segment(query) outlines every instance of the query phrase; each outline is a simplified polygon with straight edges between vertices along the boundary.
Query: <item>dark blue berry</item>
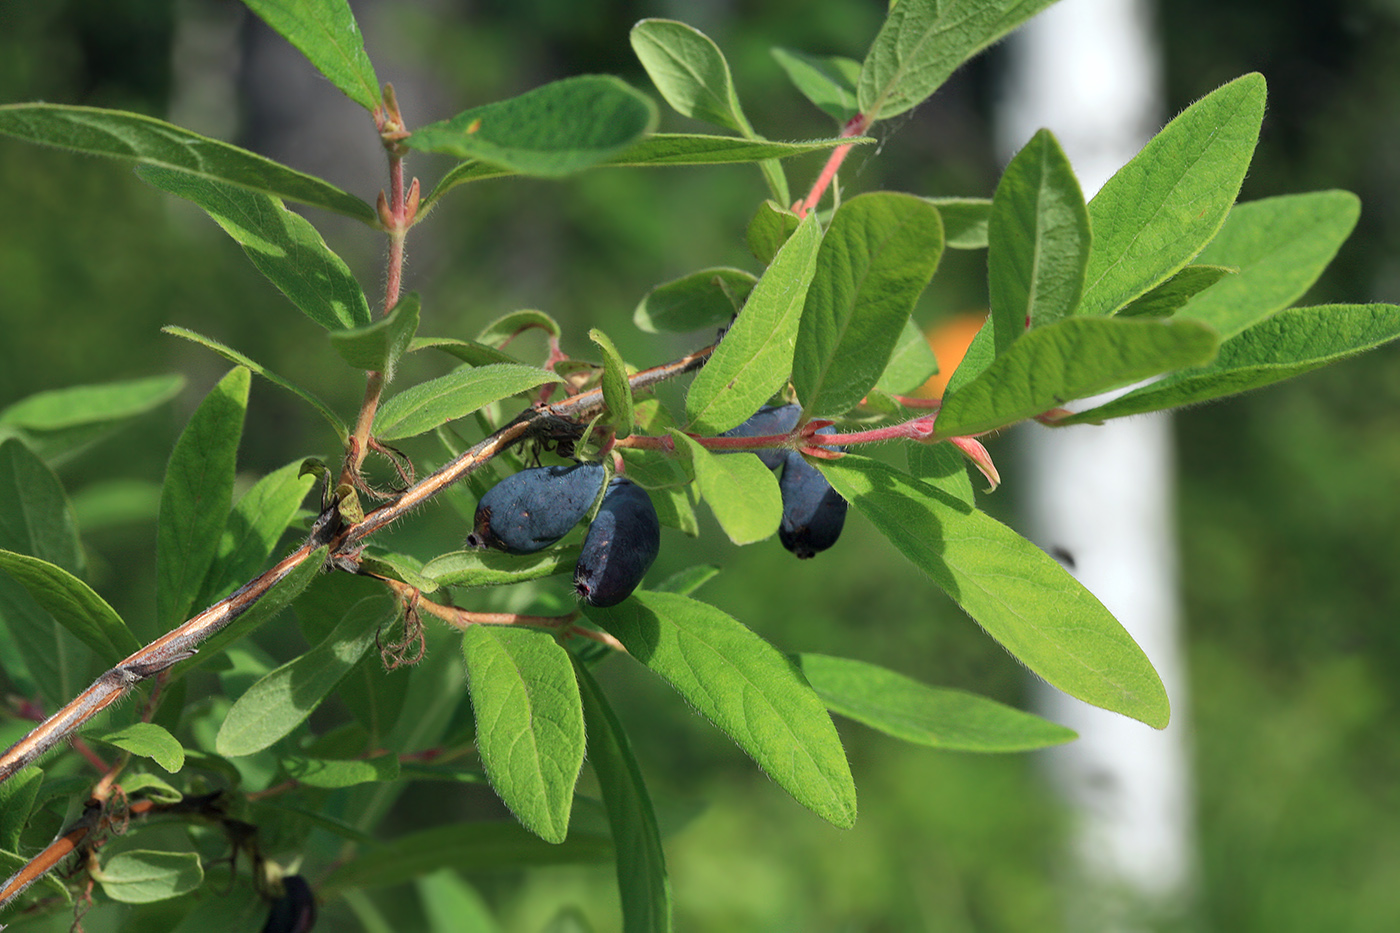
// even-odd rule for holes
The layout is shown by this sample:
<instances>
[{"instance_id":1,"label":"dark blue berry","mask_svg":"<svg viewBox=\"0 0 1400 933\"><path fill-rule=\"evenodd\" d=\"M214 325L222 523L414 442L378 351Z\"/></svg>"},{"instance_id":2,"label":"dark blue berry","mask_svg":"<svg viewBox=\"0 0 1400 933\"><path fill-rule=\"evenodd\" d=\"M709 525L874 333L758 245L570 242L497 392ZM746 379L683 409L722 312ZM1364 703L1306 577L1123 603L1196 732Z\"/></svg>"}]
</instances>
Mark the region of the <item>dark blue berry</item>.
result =
<instances>
[{"instance_id":1,"label":"dark blue berry","mask_svg":"<svg viewBox=\"0 0 1400 933\"><path fill-rule=\"evenodd\" d=\"M262 933L307 933L314 927L316 919L316 906L314 894L304 878L298 875L291 875L281 878L284 894L273 902L269 916L262 929Z\"/></svg>"},{"instance_id":2,"label":"dark blue berry","mask_svg":"<svg viewBox=\"0 0 1400 933\"><path fill-rule=\"evenodd\" d=\"M722 437L752 437L769 436L788 433L795 427L801 413L801 406L796 404L789 404L781 406L765 406L740 425L722 433ZM753 451L770 470L775 470L782 464L787 451L777 448L770 448Z\"/></svg>"},{"instance_id":3,"label":"dark blue berry","mask_svg":"<svg viewBox=\"0 0 1400 933\"><path fill-rule=\"evenodd\" d=\"M530 554L556 543L586 516L596 500L605 476L605 469L601 464L585 463L572 466L552 466L524 470L510 476L495 485L479 500L475 515L474 530L466 537L467 546L475 548L489 547L515 554Z\"/></svg>"},{"instance_id":4,"label":"dark blue berry","mask_svg":"<svg viewBox=\"0 0 1400 933\"><path fill-rule=\"evenodd\" d=\"M590 605L605 607L617 605L634 591L658 555L660 537L658 516L648 494L629 480L618 477L611 482L585 538L575 571L575 586L578 596Z\"/></svg>"},{"instance_id":5,"label":"dark blue berry","mask_svg":"<svg viewBox=\"0 0 1400 933\"><path fill-rule=\"evenodd\" d=\"M799 558L806 559L832 546L838 539L843 527L848 505L847 501L835 491L820 472L795 451L786 451L779 486L784 507L779 532L780 543ZM821 428L817 433L834 433L834 427Z\"/></svg>"}]
</instances>

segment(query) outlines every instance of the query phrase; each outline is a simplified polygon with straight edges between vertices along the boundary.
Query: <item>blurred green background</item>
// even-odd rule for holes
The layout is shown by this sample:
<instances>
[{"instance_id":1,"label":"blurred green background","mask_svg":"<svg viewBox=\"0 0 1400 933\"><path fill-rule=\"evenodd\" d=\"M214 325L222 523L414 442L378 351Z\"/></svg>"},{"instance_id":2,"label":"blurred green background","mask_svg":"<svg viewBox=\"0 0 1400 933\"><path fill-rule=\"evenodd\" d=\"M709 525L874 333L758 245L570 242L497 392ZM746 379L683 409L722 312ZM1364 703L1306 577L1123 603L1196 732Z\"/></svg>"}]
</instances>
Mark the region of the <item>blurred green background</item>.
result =
<instances>
[{"instance_id":1,"label":"blurred green background","mask_svg":"<svg viewBox=\"0 0 1400 933\"><path fill-rule=\"evenodd\" d=\"M1400 913L1400 572L1400 350L1392 347L1247 397L1178 416L1183 601L1189 658L1201 868L1198 902L1175 929L1231 931L1395 930ZM1063 817L1029 756L977 757L911 748L841 721L861 797L858 828L839 832L799 808L662 685L614 662L602 672L663 813L683 814L667 844L681 930L1060 930ZM192 383L176 404L62 467L70 491L112 480L158 481L176 431L225 364L206 351L158 333L169 322L204 332L295 378L348 415L363 390L321 337L207 220L149 189L120 165L0 140L0 407L39 389L178 371ZM589 357L588 327L604 327L632 363L650 365L691 347L690 341L638 333L629 312L647 288L708 264L752 267L742 230L765 189L751 166L589 174L563 183L490 182L459 189L411 238L406 286L424 295L424 334L470 337L500 313L537 306L565 322L565 349ZM1171 113L1246 70L1270 79L1270 107L1244 198L1339 186L1362 196L1361 225L1307 302L1400 300L1400 6L1388 0L1166 0L1158 15ZM371 123L305 67L288 69L272 38L227 0L0 0L0 101L46 100L131 109L177 120L265 152L371 200L382 183ZM881 0L743 0L709 3L545 0L357 4L381 78L393 81L412 125L573 73L610 71L652 90L627 46L627 28L641 16L676 16L704 29L726 50L750 121L773 139L830 135L831 124L785 83L769 47L858 56L880 24ZM725 567L705 595L786 650L814 650L880 662L931 683L964 687L1023 705L1022 670L856 518L837 551L800 564L772 541L738 551L711 524L696 542L668 532L656 575L704 561ZM922 194L990 196L999 168L989 137L1000 50L992 50L911 115L881 127L879 151L858 153L844 179L849 191L892 187ZM476 880L509 930L540 931L561 905L576 903L599 932L618 924L610 867L485 876ZM240 464L250 477L307 455L334 455L334 439L315 415L269 384L256 382ZM106 525L88 534L93 584L128 619L152 616L152 523ZM916 313L924 325L984 302L982 255L951 254ZM382 285L382 243L355 225L314 216L373 297ZM392 547L425 556L456 546L465 529L453 510L435 505L390 537ZM417 795L392 818L399 828L431 825L444 809L483 804ZM419 909L409 894L375 894L401 930L421 929ZM819 156L787 163L797 191L820 169ZM444 359L406 362L402 381L444 372ZM287 658L300 648L292 632L264 636L269 651ZM415 157L409 169L432 183L447 163ZM1017 477L986 506L1009 519ZM343 905L327 906L324 929L353 929Z\"/></svg>"}]
</instances>

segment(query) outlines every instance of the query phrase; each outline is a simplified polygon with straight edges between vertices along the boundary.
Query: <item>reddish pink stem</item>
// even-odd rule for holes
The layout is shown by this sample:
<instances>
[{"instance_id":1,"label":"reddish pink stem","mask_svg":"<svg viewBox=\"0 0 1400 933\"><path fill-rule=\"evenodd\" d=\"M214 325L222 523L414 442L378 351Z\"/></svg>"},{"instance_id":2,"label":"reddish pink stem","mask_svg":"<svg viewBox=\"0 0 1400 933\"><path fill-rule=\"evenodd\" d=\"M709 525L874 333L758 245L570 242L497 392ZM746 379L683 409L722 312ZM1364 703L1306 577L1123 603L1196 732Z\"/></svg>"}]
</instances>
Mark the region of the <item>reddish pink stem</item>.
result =
<instances>
[{"instance_id":1,"label":"reddish pink stem","mask_svg":"<svg viewBox=\"0 0 1400 933\"><path fill-rule=\"evenodd\" d=\"M842 144L833 149L823 169L806 198L793 208L799 218L805 217L817 204L834 179L842 163L853 146L849 144ZM869 122L864 114L857 113L844 126L840 136L844 138L859 136L868 128Z\"/></svg>"}]
</instances>

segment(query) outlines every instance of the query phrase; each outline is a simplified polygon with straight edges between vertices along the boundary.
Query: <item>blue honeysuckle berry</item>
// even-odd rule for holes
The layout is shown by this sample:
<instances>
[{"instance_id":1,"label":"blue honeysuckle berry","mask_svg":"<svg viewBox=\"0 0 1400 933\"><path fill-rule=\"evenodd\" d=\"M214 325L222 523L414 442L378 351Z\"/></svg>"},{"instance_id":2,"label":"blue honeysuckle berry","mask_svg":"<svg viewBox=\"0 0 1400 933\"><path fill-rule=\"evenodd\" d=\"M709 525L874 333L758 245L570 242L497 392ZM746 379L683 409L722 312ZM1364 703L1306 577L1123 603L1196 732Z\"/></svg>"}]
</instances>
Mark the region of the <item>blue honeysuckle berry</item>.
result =
<instances>
[{"instance_id":1,"label":"blue honeysuckle berry","mask_svg":"<svg viewBox=\"0 0 1400 933\"><path fill-rule=\"evenodd\" d=\"M605 468L599 463L583 463L572 466L552 466L522 470L497 483L479 500L474 519L474 529L465 540L469 547L498 549L514 554L533 553L556 543L583 519L596 501L606 474Z\"/></svg>"},{"instance_id":2,"label":"blue honeysuckle berry","mask_svg":"<svg viewBox=\"0 0 1400 933\"><path fill-rule=\"evenodd\" d=\"M766 406L760 409L742 424L722 433L721 437L761 437L788 433L795 427L801 413L801 406L796 404L789 404L780 406ZM775 470L782 465L786 451L777 447L753 451L770 470Z\"/></svg>"},{"instance_id":3,"label":"blue honeysuckle berry","mask_svg":"<svg viewBox=\"0 0 1400 933\"><path fill-rule=\"evenodd\" d=\"M830 547L837 541L843 528L848 502L834 490L822 474L796 451L786 451L783 463L783 471L778 485L784 508L778 534L782 545L799 558L807 559ZM817 433L834 433L834 426L821 428Z\"/></svg>"},{"instance_id":4,"label":"blue honeysuckle berry","mask_svg":"<svg viewBox=\"0 0 1400 933\"><path fill-rule=\"evenodd\" d=\"M656 558L659 550L660 530L658 516L647 492L629 480L619 477L611 482L585 538L575 572L575 589L580 599L593 606L606 607L618 604L634 591Z\"/></svg>"}]
</instances>

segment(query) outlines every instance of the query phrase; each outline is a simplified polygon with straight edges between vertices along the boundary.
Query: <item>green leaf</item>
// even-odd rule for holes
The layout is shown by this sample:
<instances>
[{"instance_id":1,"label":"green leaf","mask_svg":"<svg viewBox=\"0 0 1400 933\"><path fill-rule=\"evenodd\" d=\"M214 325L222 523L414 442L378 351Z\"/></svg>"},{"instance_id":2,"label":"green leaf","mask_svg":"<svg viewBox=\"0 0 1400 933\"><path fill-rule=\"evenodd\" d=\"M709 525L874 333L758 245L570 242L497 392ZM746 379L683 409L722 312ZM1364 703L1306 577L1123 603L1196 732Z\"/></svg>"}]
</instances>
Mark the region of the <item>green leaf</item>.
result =
<instances>
[{"instance_id":1,"label":"green leaf","mask_svg":"<svg viewBox=\"0 0 1400 933\"><path fill-rule=\"evenodd\" d=\"M395 609L386 597L370 597L359 602L324 640L301 656L275 669L253 684L230 708L221 725L215 743L216 753L228 757L238 757L252 754L269 747L298 727L337 686L375 641L378 630Z\"/></svg>"},{"instance_id":2,"label":"green leaf","mask_svg":"<svg viewBox=\"0 0 1400 933\"><path fill-rule=\"evenodd\" d=\"M29 592L30 596L60 624L90 648L106 663L114 664L139 650L141 645L112 607L81 580L62 568L41 559L7 550L0 550L0 570L4 570Z\"/></svg>"},{"instance_id":3,"label":"green leaf","mask_svg":"<svg viewBox=\"0 0 1400 933\"><path fill-rule=\"evenodd\" d=\"M1218 233L1197 260L1238 269L1238 274L1193 298L1178 314L1179 318L1199 321L1216 329L1226 340L1301 297L1325 269L1355 226L1360 212L1360 201L1350 192L1334 190L1276 197L1235 205Z\"/></svg>"},{"instance_id":4,"label":"green leaf","mask_svg":"<svg viewBox=\"0 0 1400 933\"><path fill-rule=\"evenodd\" d=\"M410 343L408 352L413 353L425 349L437 349L450 355L461 361L477 367L498 363L522 363L519 359L502 351L478 342L439 337L415 337Z\"/></svg>"},{"instance_id":5,"label":"green leaf","mask_svg":"<svg viewBox=\"0 0 1400 933\"><path fill-rule=\"evenodd\" d=\"M462 649L466 662L469 692L477 723L477 747L493 787L521 824L549 843L562 843L567 836L574 789L584 757L585 735L582 706L570 654L556 642L552 632L502 626L472 625L464 633Z\"/></svg>"},{"instance_id":6,"label":"green leaf","mask_svg":"<svg viewBox=\"0 0 1400 933\"><path fill-rule=\"evenodd\" d=\"M476 341L486 345L499 347L528 329L541 329L557 340L562 334L560 326L554 318L543 312L531 309L523 309L506 314L487 325L476 337Z\"/></svg>"},{"instance_id":7,"label":"green leaf","mask_svg":"<svg viewBox=\"0 0 1400 933\"><path fill-rule=\"evenodd\" d=\"M617 853L617 874L624 928L629 933L647 933L672 930L672 897L656 815L628 737L596 681L582 663L575 664L588 736L589 759L598 781Z\"/></svg>"},{"instance_id":8,"label":"green leaf","mask_svg":"<svg viewBox=\"0 0 1400 933\"><path fill-rule=\"evenodd\" d=\"M202 884L204 876L199 856L196 852L144 850L128 850L119 853L106 860L99 870L93 870L92 875L101 885L105 894L115 901L131 904L142 904L170 899L192 892Z\"/></svg>"},{"instance_id":9,"label":"green leaf","mask_svg":"<svg viewBox=\"0 0 1400 933\"><path fill-rule=\"evenodd\" d=\"M0 784L0 851L13 851L18 849L20 836L27 822L44 779L44 772L36 767L30 766L19 771Z\"/></svg>"},{"instance_id":10,"label":"green leaf","mask_svg":"<svg viewBox=\"0 0 1400 933\"><path fill-rule=\"evenodd\" d=\"M422 574L439 585L466 586L494 586L511 584L573 571L579 555L579 545L547 549L530 555L513 555L486 549L463 550L440 555L423 566Z\"/></svg>"},{"instance_id":11,"label":"green leaf","mask_svg":"<svg viewBox=\"0 0 1400 933\"><path fill-rule=\"evenodd\" d=\"M887 19L874 41L862 66L858 84L858 107L870 121L889 118L918 105L937 90L960 65L1046 7L1055 0L903 0L891 9Z\"/></svg>"},{"instance_id":12,"label":"green leaf","mask_svg":"<svg viewBox=\"0 0 1400 933\"><path fill-rule=\"evenodd\" d=\"M1165 372L1204 364L1214 356L1217 343L1211 330L1190 322L1071 317L1027 332L981 374L947 396L936 420L937 436L941 438L984 433L1042 413L1070 401L1085 398Z\"/></svg>"},{"instance_id":13,"label":"green leaf","mask_svg":"<svg viewBox=\"0 0 1400 933\"><path fill-rule=\"evenodd\" d=\"M172 774L179 772L184 767L185 753L183 746L170 732L158 725L148 722L135 722L121 729L98 736L90 736L98 741L121 748L136 755L152 759L166 771Z\"/></svg>"},{"instance_id":14,"label":"green leaf","mask_svg":"<svg viewBox=\"0 0 1400 933\"><path fill-rule=\"evenodd\" d=\"M425 433L444 423L471 414L486 405L544 384L561 381L557 375L546 370L518 364L495 364L481 367L461 367L444 376L415 385L387 399L377 412L371 432L381 441L392 441Z\"/></svg>"},{"instance_id":15,"label":"green leaf","mask_svg":"<svg viewBox=\"0 0 1400 933\"><path fill-rule=\"evenodd\" d=\"M931 444L908 444L906 450L909 474L949 494L970 508L975 506L975 496L973 484L967 468L967 458L950 443Z\"/></svg>"},{"instance_id":16,"label":"green leaf","mask_svg":"<svg viewBox=\"0 0 1400 933\"><path fill-rule=\"evenodd\" d=\"M572 829L566 841L558 846L547 843L512 821L495 822L463 822L440 826L398 837L340 865L328 875L320 889L325 898L350 889L397 884L448 867L463 871L494 871L554 864L589 863L605 861L613 857L612 841L605 835Z\"/></svg>"},{"instance_id":17,"label":"green leaf","mask_svg":"<svg viewBox=\"0 0 1400 933\"><path fill-rule=\"evenodd\" d=\"M676 572L655 586L653 591L673 593L688 596L694 593L701 586L720 573L720 568L713 565L696 565Z\"/></svg>"},{"instance_id":18,"label":"green leaf","mask_svg":"<svg viewBox=\"0 0 1400 933\"><path fill-rule=\"evenodd\" d=\"M0 548L48 562L71 573L82 573L85 561L71 507L58 476L22 442L12 438L0 442ZM0 664L12 682L12 689L29 696L37 692L47 703L60 707L81 689L87 675L88 655L75 634L53 617L17 580L0 573Z\"/></svg>"},{"instance_id":19,"label":"green leaf","mask_svg":"<svg viewBox=\"0 0 1400 933\"><path fill-rule=\"evenodd\" d=\"M329 337L332 347L351 366L364 370L384 373L387 380L392 380L398 360L409 350L419 323L420 299L416 293L410 293L402 298L386 316L373 323L349 330L330 331Z\"/></svg>"},{"instance_id":20,"label":"green leaf","mask_svg":"<svg viewBox=\"0 0 1400 933\"><path fill-rule=\"evenodd\" d=\"M362 290L344 262L327 245L308 220L289 210L275 197L175 171L143 166L136 173L156 188L188 200L205 210L216 223L238 243L258 270L313 322L331 331L366 325L370 322L369 308Z\"/></svg>"},{"instance_id":21,"label":"green leaf","mask_svg":"<svg viewBox=\"0 0 1400 933\"><path fill-rule=\"evenodd\" d=\"M273 554L284 533L295 518L303 501L314 483L314 476L301 473L301 461L294 461L263 477L245 492L231 511L196 605L212 603L253 577Z\"/></svg>"},{"instance_id":22,"label":"green leaf","mask_svg":"<svg viewBox=\"0 0 1400 933\"><path fill-rule=\"evenodd\" d=\"M1227 276L1237 274L1237 269L1216 265L1191 264L1184 267L1164 282L1132 301L1117 312L1118 317L1134 317L1155 318L1170 317L1197 294L1210 288Z\"/></svg>"},{"instance_id":23,"label":"green leaf","mask_svg":"<svg viewBox=\"0 0 1400 933\"><path fill-rule=\"evenodd\" d=\"M752 136L753 132L743 114L736 94L728 65L721 51L711 39L691 26L677 21L662 19L644 19L632 27L630 39L634 51L662 96L680 114L730 129L744 136Z\"/></svg>"},{"instance_id":24,"label":"green leaf","mask_svg":"<svg viewBox=\"0 0 1400 933\"><path fill-rule=\"evenodd\" d=\"M369 111L374 112L381 106L379 83L365 49L360 31L346 0L244 0L252 11L305 55L315 68L348 97Z\"/></svg>"},{"instance_id":25,"label":"green leaf","mask_svg":"<svg viewBox=\"0 0 1400 933\"><path fill-rule=\"evenodd\" d=\"M796 88L810 101L841 124L846 124L858 111L856 86L861 70L860 62L840 56L816 56L775 46L770 52Z\"/></svg>"},{"instance_id":26,"label":"green leaf","mask_svg":"<svg viewBox=\"0 0 1400 933\"><path fill-rule=\"evenodd\" d=\"M1090 422L1207 401L1251 390L1308 372L1400 337L1400 306L1379 304L1335 305L1284 309L1223 343L1214 361L1202 368L1180 372L1062 422L1066 424Z\"/></svg>"},{"instance_id":27,"label":"green leaf","mask_svg":"<svg viewBox=\"0 0 1400 933\"><path fill-rule=\"evenodd\" d=\"M656 116L651 100L612 75L584 75L553 82L511 99L473 108L445 121L436 122L413 132L404 142L410 148L488 162L528 176L561 177L605 162L629 148L653 129Z\"/></svg>"},{"instance_id":28,"label":"green leaf","mask_svg":"<svg viewBox=\"0 0 1400 933\"><path fill-rule=\"evenodd\" d=\"M931 687L890 670L865 662L816 654L802 654L797 657L804 675L831 711L908 742L944 749L980 752L1011 752L1024 751L1065 743L1078 737L1072 730L981 696L959 690Z\"/></svg>"},{"instance_id":29,"label":"green leaf","mask_svg":"<svg viewBox=\"0 0 1400 933\"><path fill-rule=\"evenodd\" d=\"M431 933L500 933L500 929L483 897L470 885L451 869L442 869L416 881Z\"/></svg>"},{"instance_id":30,"label":"green leaf","mask_svg":"<svg viewBox=\"0 0 1400 933\"><path fill-rule=\"evenodd\" d=\"M966 349L962 358L950 378L944 390L944 399L953 395L986 371L995 360L995 329L993 320L988 316Z\"/></svg>"},{"instance_id":31,"label":"green leaf","mask_svg":"<svg viewBox=\"0 0 1400 933\"><path fill-rule=\"evenodd\" d=\"M1238 193L1257 141L1265 107L1266 89L1263 76L1251 73L1231 82L1193 104L1173 120L1104 185L1088 206L1094 237L1079 314L1109 315L1165 280L1194 258L1219 230Z\"/></svg>"},{"instance_id":32,"label":"green leaf","mask_svg":"<svg viewBox=\"0 0 1400 933\"><path fill-rule=\"evenodd\" d=\"M230 508L236 469L236 457L246 411L251 374L246 368L236 367L208 393L178 438L168 464L163 485L157 532L157 630L167 631L187 618L217 551Z\"/></svg>"},{"instance_id":33,"label":"green leaf","mask_svg":"<svg viewBox=\"0 0 1400 933\"><path fill-rule=\"evenodd\" d=\"M780 250L751 293L747 302L704 368L695 376L686 399L686 413L692 432L714 435L742 423L787 381L791 368L798 324L807 290L815 271L817 255L822 235L814 214L808 215Z\"/></svg>"},{"instance_id":34,"label":"green leaf","mask_svg":"<svg viewBox=\"0 0 1400 933\"><path fill-rule=\"evenodd\" d=\"M121 159L183 172L201 178L234 185L339 213L378 226L377 214L371 206L320 179L296 171L244 149L196 134L161 120L134 113L97 108L39 103L0 105L0 133L35 143Z\"/></svg>"},{"instance_id":35,"label":"green leaf","mask_svg":"<svg viewBox=\"0 0 1400 933\"><path fill-rule=\"evenodd\" d=\"M586 614L622 641L631 656L667 681L698 711L733 739L761 768L800 803L839 827L850 827L855 821L855 789L838 735L819 698L787 659L739 622L713 606L675 594L639 591L630 599L610 609L584 607Z\"/></svg>"},{"instance_id":36,"label":"green leaf","mask_svg":"<svg viewBox=\"0 0 1400 933\"><path fill-rule=\"evenodd\" d=\"M184 384L184 377L173 375L91 385L78 386L34 393L0 410L0 425L11 425L31 431L55 431L74 427L123 421L151 411L178 395Z\"/></svg>"},{"instance_id":37,"label":"green leaf","mask_svg":"<svg viewBox=\"0 0 1400 933\"><path fill-rule=\"evenodd\" d=\"M986 248L988 244L988 232L991 209L990 199L946 197L935 197L926 199L938 209L943 222L946 248L972 250Z\"/></svg>"},{"instance_id":38,"label":"green leaf","mask_svg":"<svg viewBox=\"0 0 1400 933\"><path fill-rule=\"evenodd\" d=\"M916 390L939 371L938 363L933 354L928 339L912 321L907 319L883 372L873 388L895 394L904 394Z\"/></svg>"},{"instance_id":39,"label":"green leaf","mask_svg":"<svg viewBox=\"0 0 1400 933\"><path fill-rule=\"evenodd\" d=\"M127 479L112 479L90 483L77 490L72 498L73 508L79 526L87 534L94 530L155 521L158 513L160 486L147 480Z\"/></svg>"},{"instance_id":40,"label":"green leaf","mask_svg":"<svg viewBox=\"0 0 1400 933\"><path fill-rule=\"evenodd\" d=\"M289 777L306 786L330 789L342 788L367 783L390 781L399 778L400 770L398 755L391 751L364 759L345 759L341 760L294 757L284 759L282 763Z\"/></svg>"},{"instance_id":41,"label":"green leaf","mask_svg":"<svg viewBox=\"0 0 1400 933\"><path fill-rule=\"evenodd\" d=\"M1074 313L1082 291L1091 238L1088 214L1080 187L1068 160L1051 132L1042 129L1017 153L1003 174L994 195L988 230L989 249L988 258L989 297L998 357L1027 329L1054 323Z\"/></svg>"},{"instance_id":42,"label":"green leaf","mask_svg":"<svg viewBox=\"0 0 1400 933\"><path fill-rule=\"evenodd\" d=\"M876 142L872 137L837 137L791 142L784 142L702 134L676 134L656 133L647 137L621 153L607 160L606 165L620 167L719 164L766 162L830 149L844 145L867 145Z\"/></svg>"},{"instance_id":43,"label":"green leaf","mask_svg":"<svg viewBox=\"0 0 1400 933\"><path fill-rule=\"evenodd\" d=\"M297 386L239 352L215 340L178 326L168 325L161 328L162 332L199 344L213 351L231 362L245 367L253 373L290 392L309 404L329 423L342 442L348 441L349 432L343 422L327 405L310 392Z\"/></svg>"},{"instance_id":44,"label":"green leaf","mask_svg":"<svg viewBox=\"0 0 1400 933\"><path fill-rule=\"evenodd\" d=\"M1163 729L1171 715L1165 690L1146 656L1108 610L1052 558L1010 529L946 493L871 459L849 454L838 460L813 461L834 488L868 519L900 552L935 582L1012 655L1053 686L1081 700Z\"/></svg>"},{"instance_id":45,"label":"green leaf","mask_svg":"<svg viewBox=\"0 0 1400 933\"><path fill-rule=\"evenodd\" d=\"M855 407L881 377L918 298L931 279L942 253L943 235L937 208L911 195L884 192L861 195L846 202L835 212L820 248L797 334L792 379L806 414L836 414Z\"/></svg>"},{"instance_id":46,"label":"green leaf","mask_svg":"<svg viewBox=\"0 0 1400 933\"><path fill-rule=\"evenodd\" d=\"M630 436L634 427L633 404L632 392L628 380L628 370L611 339L596 327L589 330L589 337L601 350L604 362L602 385L606 406L614 427L615 435L620 438Z\"/></svg>"},{"instance_id":47,"label":"green leaf","mask_svg":"<svg viewBox=\"0 0 1400 933\"><path fill-rule=\"evenodd\" d=\"M746 243L751 253L766 266L772 262L781 247L786 243L798 226L800 220L793 211L769 199L761 203L746 229Z\"/></svg>"},{"instance_id":48,"label":"green leaf","mask_svg":"<svg viewBox=\"0 0 1400 933\"><path fill-rule=\"evenodd\" d=\"M635 309L633 319L638 328L651 333L666 332L685 332L726 325L736 314L736 300L741 306L758 279L750 273L736 268L716 267L698 271L655 287L644 296Z\"/></svg>"},{"instance_id":49,"label":"green leaf","mask_svg":"<svg viewBox=\"0 0 1400 933\"><path fill-rule=\"evenodd\" d=\"M745 545L766 539L777 531L782 516L783 504L777 481L773 473L753 454L744 452L716 455L682 432L672 430L671 435L675 442L677 451L690 459L701 495L709 505L721 527L736 545Z\"/></svg>"}]
</instances>

